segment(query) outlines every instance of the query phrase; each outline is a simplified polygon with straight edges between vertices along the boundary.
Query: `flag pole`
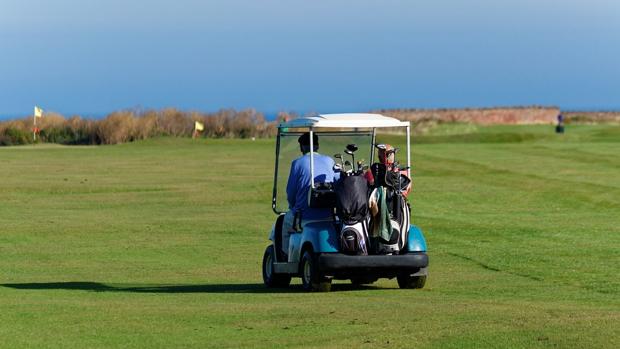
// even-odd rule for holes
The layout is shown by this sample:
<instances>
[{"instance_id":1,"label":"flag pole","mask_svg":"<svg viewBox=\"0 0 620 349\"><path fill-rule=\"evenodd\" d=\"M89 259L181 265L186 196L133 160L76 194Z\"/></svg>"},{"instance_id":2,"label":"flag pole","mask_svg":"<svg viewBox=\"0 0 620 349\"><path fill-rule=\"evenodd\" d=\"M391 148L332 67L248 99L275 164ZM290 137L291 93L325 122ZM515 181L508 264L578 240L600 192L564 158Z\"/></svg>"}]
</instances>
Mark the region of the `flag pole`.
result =
<instances>
[{"instance_id":1,"label":"flag pole","mask_svg":"<svg viewBox=\"0 0 620 349\"><path fill-rule=\"evenodd\" d=\"M33 141L36 141L36 111L35 112L33 116Z\"/></svg>"},{"instance_id":2,"label":"flag pole","mask_svg":"<svg viewBox=\"0 0 620 349\"><path fill-rule=\"evenodd\" d=\"M36 125L36 119L42 117L43 110L35 105L34 109L33 120L33 141L36 141L37 137L36 136L39 131Z\"/></svg>"}]
</instances>

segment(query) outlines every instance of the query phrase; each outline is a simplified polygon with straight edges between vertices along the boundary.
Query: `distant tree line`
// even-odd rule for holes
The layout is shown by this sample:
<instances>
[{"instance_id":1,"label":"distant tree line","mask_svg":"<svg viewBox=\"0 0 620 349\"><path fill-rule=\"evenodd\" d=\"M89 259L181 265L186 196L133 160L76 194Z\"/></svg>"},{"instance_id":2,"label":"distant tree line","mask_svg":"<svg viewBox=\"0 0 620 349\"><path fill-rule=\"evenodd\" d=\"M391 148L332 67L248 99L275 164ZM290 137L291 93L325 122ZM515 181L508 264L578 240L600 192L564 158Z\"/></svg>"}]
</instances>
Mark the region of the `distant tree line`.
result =
<instances>
[{"instance_id":1,"label":"distant tree line","mask_svg":"<svg viewBox=\"0 0 620 349\"><path fill-rule=\"evenodd\" d=\"M196 120L204 125L204 131L199 133L199 137L220 138L233 138L270 137L275 135L278 120L287 119L293 116L286 113L280 113L276 121L267 122L263 114L252 109L241 110L225 109L211 113L205 113L189 111L182 111L172 108L160 110L134 111L129 110L114 112L101 119L90 119L74 116L67 118L55 113L47 113L41 118L36 119L39 130L37 142L44 142L71 145L86 145L115 144L162 136L189 137L193 134ZM32 116L22 119L0 122L0 145L17 145L34 143L33 136L33 121Z\"/></svg>"}]
</instances>

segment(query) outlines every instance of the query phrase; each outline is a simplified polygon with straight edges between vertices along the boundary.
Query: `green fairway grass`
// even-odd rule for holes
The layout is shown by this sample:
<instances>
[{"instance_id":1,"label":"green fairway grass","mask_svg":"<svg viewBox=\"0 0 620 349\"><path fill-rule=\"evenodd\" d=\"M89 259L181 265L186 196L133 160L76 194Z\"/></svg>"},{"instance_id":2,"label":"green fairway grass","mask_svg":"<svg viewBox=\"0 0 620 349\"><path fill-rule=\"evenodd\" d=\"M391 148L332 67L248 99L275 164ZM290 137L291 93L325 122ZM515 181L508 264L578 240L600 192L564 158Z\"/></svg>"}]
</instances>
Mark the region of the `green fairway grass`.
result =
<instances>
[{"instance_id":1,"label":"green fairway grass","mask_svg":"<svg viewBox=\"0 0 620 349\"><path fill-rule=\"evenodd\" d=\"M442 125L413 140L413 164L412 221L425 231L430 255L429 278L423 290L400 290L395 280L381 280L371 286L354 287L345 281L335 281L331 293L304 293L297 278L288 290L271 290L262 285L261 260L275 216L270 209L275 140L200 140L165 138L112 146L71 146L41 145L0 148L0 348L290 348L620 348L620 125L568 125L566 135L554 135L552 126L498 126ZM383 140L398 143L402 138L387 135Z\"/></svg>"}]
</instances>

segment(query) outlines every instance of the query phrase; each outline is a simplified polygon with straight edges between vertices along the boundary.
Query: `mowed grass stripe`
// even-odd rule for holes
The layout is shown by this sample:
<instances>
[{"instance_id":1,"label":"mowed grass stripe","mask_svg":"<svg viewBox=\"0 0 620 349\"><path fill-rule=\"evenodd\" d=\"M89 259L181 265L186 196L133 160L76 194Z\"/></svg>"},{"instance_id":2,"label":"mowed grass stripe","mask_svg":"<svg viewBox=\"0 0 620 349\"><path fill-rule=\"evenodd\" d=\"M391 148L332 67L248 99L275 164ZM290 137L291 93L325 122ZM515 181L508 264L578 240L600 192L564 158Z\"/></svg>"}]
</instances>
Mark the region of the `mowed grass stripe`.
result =
<instances>
[{"instance_id":1,"label":"mowed grass stripe","mask_svg":"<svg viewBox=\"0 0 620 349\"><path fill-rule=\"evenodd\" d=\"M414 214L416 222L421 225L438 220L442 222L437 229L433 223L426 224L432 234L437 231L440 236L432 235L430 247L446 245L463 248L465 252L454 254L508 273L516 273L539 279L546 279L552 282L562 279L568 279L573 275L584 275L574 280L570 280L569 284L597 291L616 294L619 290L619 283L609 278L618 267L612 261L617 259L616 247L620 245L617 211L620 206L620 193L614 188L588 183L581 183L577 186L571 181L550 179L539 175L537 170L540 166L532 165L528 172L512 170L504 165L498 166L482 159L500 159L507 163L519 158L518 146L507 146L491 149L482 149L474 144L458 148L459 158L447 157L443 150L449 146L441 145L441 156L436 156L436 146L427 146L417 158L420 169L430 168L431 172L428 176L419 169L416 183L418 190L414 202ZM449 179L442 179L440 190L433 181L435 173L440 173ZM574 245L574 250L566 253L561 247L568 244ZM425 203L433 202L437 205L425 211ZM523 163L538 164L547 164L542 153L543 161ZM439 164L437 169L433 169L433 164ZM433 238L442 239L435 242Z\"/></svg>"}]
</instances>

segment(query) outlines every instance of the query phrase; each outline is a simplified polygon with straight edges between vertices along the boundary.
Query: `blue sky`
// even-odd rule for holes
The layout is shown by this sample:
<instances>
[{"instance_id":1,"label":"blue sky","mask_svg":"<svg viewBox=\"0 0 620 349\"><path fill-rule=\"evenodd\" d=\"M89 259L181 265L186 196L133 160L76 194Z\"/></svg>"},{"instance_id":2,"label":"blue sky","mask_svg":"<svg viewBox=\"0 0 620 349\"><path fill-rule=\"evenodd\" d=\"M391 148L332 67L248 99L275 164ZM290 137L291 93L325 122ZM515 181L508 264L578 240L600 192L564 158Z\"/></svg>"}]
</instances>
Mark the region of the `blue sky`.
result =
<instances>
[{"instance_id":1,"label":"blue sky","mask_svg":"<svg viewBox=\"0 0 620 349\"><path fill-rule=\"evenodd\" d=\"M615 0L565 1L548 0L392 1L311 1L279 0L176 1L60 0L54 1L0 0L0 117L29 115L34 104L62 113L103 114L117 109L177 107L182 109L210 111L228 107L239 108L252 107L271 114L280 110L329 112L362 111L378 108L411 108L466 107L528 104L557 105L565 109L620 109L620 2Z\"/></svg>"}]
</instances>

